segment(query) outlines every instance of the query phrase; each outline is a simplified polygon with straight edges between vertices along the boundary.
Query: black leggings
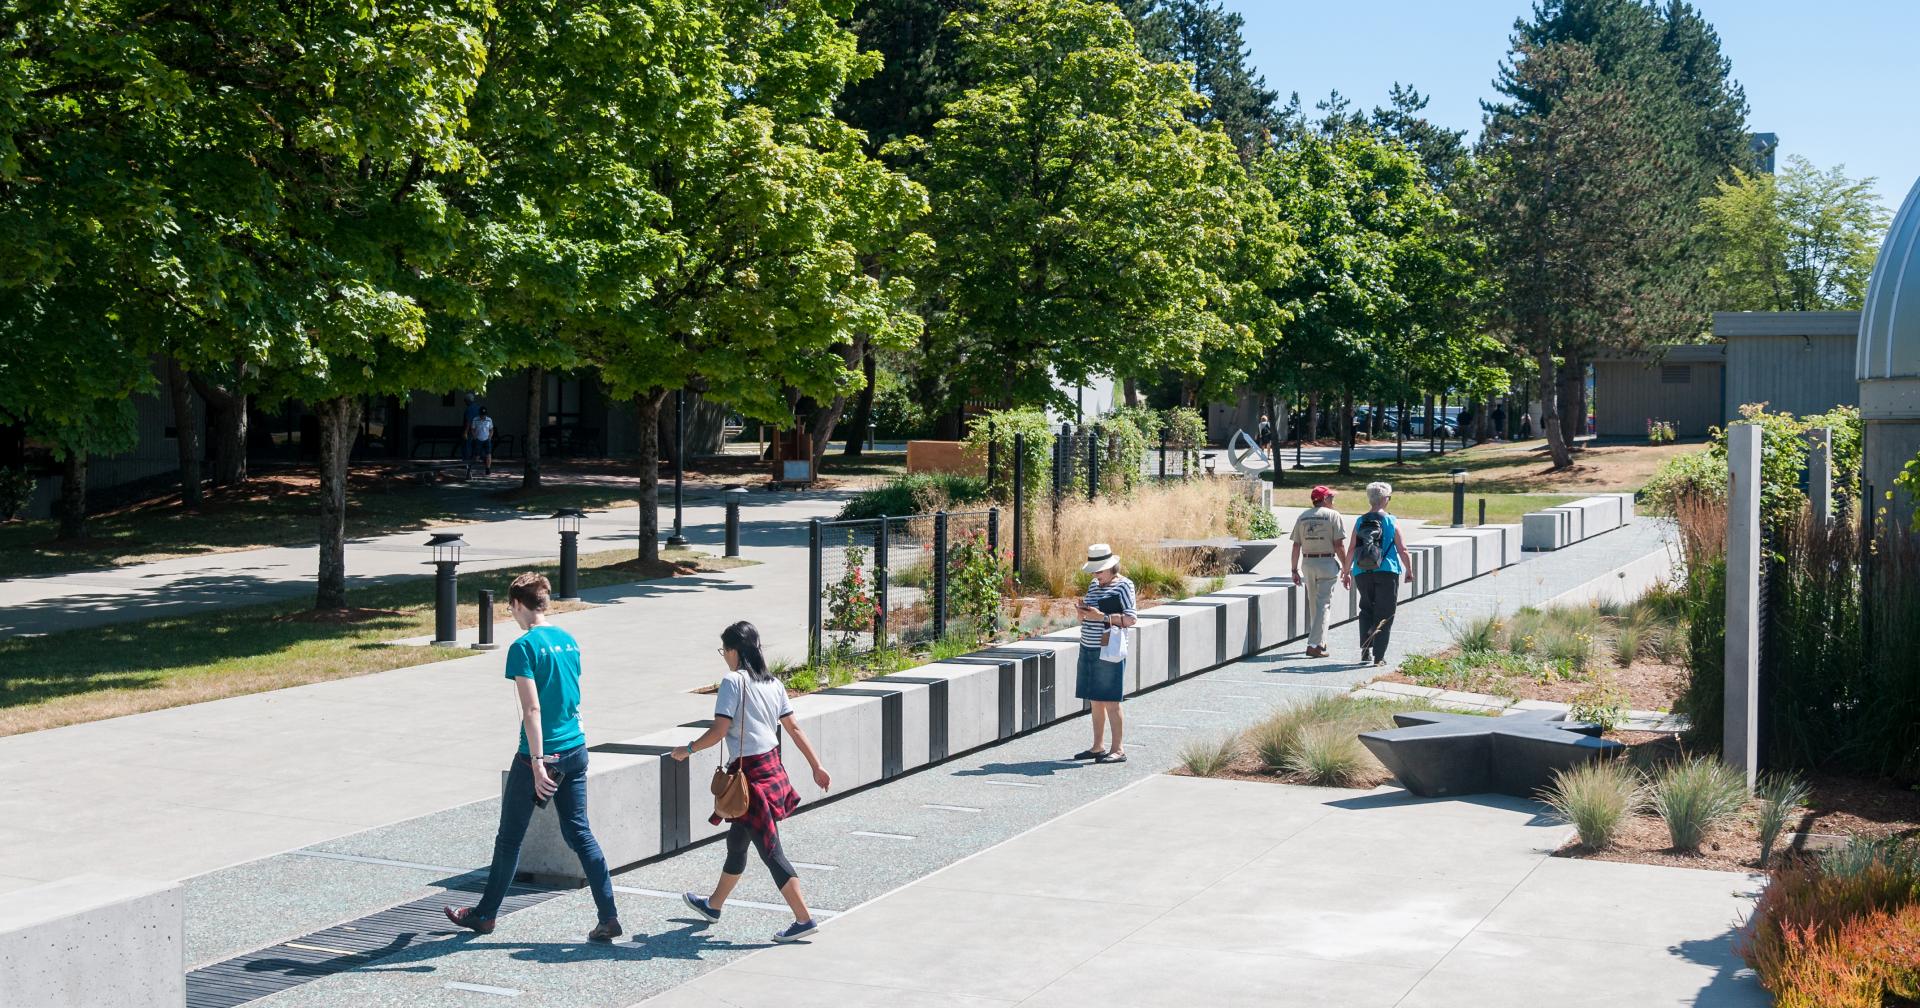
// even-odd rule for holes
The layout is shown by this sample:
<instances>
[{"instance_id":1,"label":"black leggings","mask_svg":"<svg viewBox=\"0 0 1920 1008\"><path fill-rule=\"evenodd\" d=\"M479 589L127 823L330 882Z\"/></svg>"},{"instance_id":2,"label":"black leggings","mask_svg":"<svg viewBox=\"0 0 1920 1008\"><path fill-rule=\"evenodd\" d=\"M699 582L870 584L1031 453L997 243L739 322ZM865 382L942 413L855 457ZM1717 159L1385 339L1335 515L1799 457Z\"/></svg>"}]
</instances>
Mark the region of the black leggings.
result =
<instances>
[{"instance_id":1,"label":"black leggings","mask_svg":"<svg viewBox=\"0 0 1920 1008\"><path fill-rule=\"evenodd\" d=\"M1370 649L1375 657L1384 659L1396 610L1401 576L1389 571L1371 571L1358 574L1354 579L1359 599L1358 628L1363 652Z\"/></svg>"},{"instance_id":2,"label":"black leggings","mask_svg":"<svg viewBox=\"0 0 1920 1008\"><path fill-rule=\"evenodd\" d=\"M727 854L723 868L724 874L739 875L745 871L749 843L755 847L772 876L777 889L783 889L797 874L785 855L780 842L777 826L773 829L770 842L764 842L744 821L733 821L726 837Z\"/></svg>"}]
</instances>

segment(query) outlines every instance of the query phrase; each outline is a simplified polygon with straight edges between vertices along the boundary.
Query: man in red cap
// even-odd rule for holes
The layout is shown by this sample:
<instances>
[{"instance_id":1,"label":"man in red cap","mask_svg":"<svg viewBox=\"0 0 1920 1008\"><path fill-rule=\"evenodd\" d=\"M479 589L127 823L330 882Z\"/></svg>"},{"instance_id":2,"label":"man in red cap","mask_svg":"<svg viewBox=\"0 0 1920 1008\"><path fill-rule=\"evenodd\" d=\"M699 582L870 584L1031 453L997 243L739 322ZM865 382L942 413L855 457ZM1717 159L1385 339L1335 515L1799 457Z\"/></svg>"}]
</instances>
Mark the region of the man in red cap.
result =
<instances>
[{"instance_id":1,"label":"man in red cap","mask_svg":"<svg viewBox=\"0 0 1920 1008\"><path fill-rule=\"evenodd\" d=\"M1305 587L1308 630L1306 656L1317 658L1329 656L1324 641L1326 622L1334 584L1348 585L1347 530L1344 517L1332 507L1335 491L1324 485L1316 485L1310 492L1313 507L1301 513L1292 529L1291 567L1294 583Z\"/></svg>"}]
</instances>

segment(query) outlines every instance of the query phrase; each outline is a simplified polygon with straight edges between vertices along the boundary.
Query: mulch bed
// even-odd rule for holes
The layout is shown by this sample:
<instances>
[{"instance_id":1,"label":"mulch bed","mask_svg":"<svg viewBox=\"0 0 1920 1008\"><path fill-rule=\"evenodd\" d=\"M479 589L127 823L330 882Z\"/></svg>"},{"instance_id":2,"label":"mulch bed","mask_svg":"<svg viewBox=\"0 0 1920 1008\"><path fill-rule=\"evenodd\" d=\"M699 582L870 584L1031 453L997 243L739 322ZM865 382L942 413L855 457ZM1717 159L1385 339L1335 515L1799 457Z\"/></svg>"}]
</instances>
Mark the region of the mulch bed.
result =
<instances>
[{"instance_id":1,"label":"mulch bed","mask_svg":"<svg viewBox=\"0 0 1920 1008\"><path fill-rule=\"evenodd\" d=\"M1594 681L1611 681L1627 693L1632 709L1651 711L1669 711L1688 681L1688 671L1685 667L1642 658L1624 669L1610 662L1594 666L1591 671ZM1544 683L1532 678L1514 676L1505 680L1519 698L1567 703L1594 683L1589 681L1555 679ZM1374 680L1419 685L1414 679L1395 670ZM1459 654L1457 648L1434 655L1441 660L1449 660Z\"/></svg>"}]
</instances>

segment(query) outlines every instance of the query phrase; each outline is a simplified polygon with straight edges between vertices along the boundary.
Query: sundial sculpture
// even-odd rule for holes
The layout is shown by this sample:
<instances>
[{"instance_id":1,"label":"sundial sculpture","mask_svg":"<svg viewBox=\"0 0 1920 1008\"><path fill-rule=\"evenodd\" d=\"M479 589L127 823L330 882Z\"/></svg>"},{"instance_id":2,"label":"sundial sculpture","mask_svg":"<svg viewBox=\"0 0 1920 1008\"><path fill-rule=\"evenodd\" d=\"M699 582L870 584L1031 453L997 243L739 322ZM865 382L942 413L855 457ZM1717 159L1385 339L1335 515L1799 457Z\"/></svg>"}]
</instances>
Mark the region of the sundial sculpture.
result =
<instances>
[{"instance_id":1,"label":"sundial sculpture","mask_svg":"<svg viewBox=\"0 0 1920 1008\"><path fill-rule=\"evenodd\" d=\"M1360 740L1412 794L1429 798L1493 791L1528 798L1552 784L1552 774L1592 760L1613 758L1624 750L1622 743L1597 737L1603 732L1599 725L1569 720L1559 711L1526 711L1506 716L1484 716L1429 712L1396 713L1394 729L1360 733Z\"/></svg>"}]
</instances>

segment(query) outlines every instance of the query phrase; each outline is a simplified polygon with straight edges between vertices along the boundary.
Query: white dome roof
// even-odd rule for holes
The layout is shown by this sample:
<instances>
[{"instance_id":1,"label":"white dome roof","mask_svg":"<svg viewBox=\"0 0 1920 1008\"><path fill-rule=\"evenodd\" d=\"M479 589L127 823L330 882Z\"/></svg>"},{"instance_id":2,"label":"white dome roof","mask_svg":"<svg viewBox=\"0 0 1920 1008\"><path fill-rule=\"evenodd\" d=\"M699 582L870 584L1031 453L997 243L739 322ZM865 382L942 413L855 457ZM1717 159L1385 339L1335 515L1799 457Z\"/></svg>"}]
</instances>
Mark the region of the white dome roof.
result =
<instances>
[{"instance_id":1,"label":"white dome roof","mask_svg":"<svg viewBox=\"0 0 1920 1008\"><path fill-rule=\"evenodd\" d=\"M1858 380L1920 377L1920 181L1916 181L1891 225L1870 280L1862 312L1857 347L1856 375Z\"/></svg>"}]
</instances>

